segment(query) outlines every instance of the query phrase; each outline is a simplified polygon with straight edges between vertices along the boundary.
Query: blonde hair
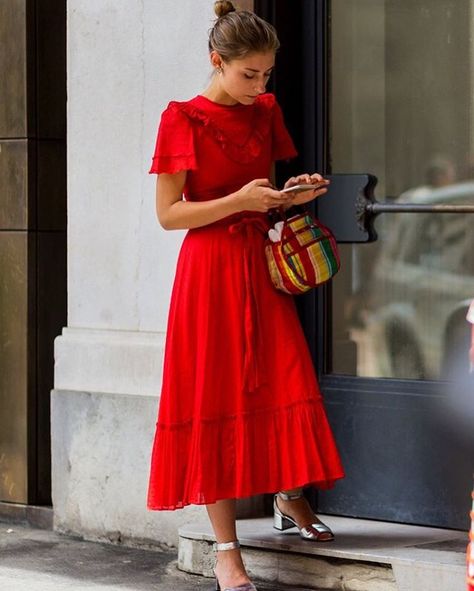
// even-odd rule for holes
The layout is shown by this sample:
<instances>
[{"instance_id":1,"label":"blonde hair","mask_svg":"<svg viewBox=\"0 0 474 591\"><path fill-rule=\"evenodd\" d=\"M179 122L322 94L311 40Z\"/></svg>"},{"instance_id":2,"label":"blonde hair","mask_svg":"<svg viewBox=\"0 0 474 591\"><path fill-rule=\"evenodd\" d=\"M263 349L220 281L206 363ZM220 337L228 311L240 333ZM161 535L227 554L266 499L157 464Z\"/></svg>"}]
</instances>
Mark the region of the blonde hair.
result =
<instances>
[{"instance_id":1,"label":"blonde hair","mask_svg":"<svg viewBox=\"0 0 474 591\"><path fill-rule=\"evenodd\" d=\"M209 51L216 51L224 62L240 59L251 53L263 53L271 51L276 52L280 45L276 30L271 24L249 11L237 11L233 3L229 0L217 0L214 4L215 13L218 17L209 33Z\"/></svg>"}]
</instances>

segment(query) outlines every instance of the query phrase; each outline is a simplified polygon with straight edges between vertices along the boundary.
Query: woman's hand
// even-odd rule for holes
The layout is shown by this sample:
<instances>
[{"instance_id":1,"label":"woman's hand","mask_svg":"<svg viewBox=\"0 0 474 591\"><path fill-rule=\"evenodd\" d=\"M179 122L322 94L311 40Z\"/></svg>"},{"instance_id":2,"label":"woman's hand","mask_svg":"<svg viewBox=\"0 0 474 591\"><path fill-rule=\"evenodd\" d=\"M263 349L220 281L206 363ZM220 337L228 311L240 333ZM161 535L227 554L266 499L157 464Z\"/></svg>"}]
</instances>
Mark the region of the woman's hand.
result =
<instances>
[{"instance_id":1,"label":"woman's hand","mask_svg":"<svg viewBox=\"0 0 474 591\"><path fill-rule=\"evenodd\" d=\"M289 193L292 197L291 202L286 207L303 204L311 201L327 192L327 187L331 181L323 178L318 172L311 175L307 174L302 174L287 180L284 186L285 189L300 184L312 184L315 186L314 190L310 190L297 193Z\"/></svg>"},{"instance_id":2,"label":"woman's hand","mask_svg":"<svg viewBox=\"0 0 474 591\"><path fill-rule=\"evenodd\" d=\"M271 183L268 179L257 179L248 183L235 193L235 197L239 211L251 211L266 212L273 208L277 208L281 206L291 205L293 202L293 194L289 193L284 193L274 189Z\"/></svg>"}]
</instances>

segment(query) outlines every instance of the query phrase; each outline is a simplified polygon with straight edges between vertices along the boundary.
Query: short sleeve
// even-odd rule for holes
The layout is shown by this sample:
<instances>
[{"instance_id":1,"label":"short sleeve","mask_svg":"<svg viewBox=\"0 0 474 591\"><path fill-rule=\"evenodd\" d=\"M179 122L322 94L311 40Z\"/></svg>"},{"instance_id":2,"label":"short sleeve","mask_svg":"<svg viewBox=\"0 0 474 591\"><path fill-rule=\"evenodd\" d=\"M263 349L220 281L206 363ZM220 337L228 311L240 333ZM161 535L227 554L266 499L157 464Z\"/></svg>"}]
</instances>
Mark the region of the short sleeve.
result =
<instances>
[{"instance_id":1,"label":"short sleeve","mask_svg":"<svg viewBox=\"0 0 474 591\"><path fill-rule=\"evenodd\" d=\"M197 169L194 145L192 122L179 107L179 103L172 102L162 114L158 130L154 153L152 159L152 164L148 174L157 173L155 174L166 173L172 174L180 171Z\"/></svg>"},{"instance_id":2,"label":"short sleeve","mask_svg":"<svg viewBox=\"0 0 474 591\"><path fill-rule=\"evenodd\" d=\"M282 111L278 103L275 100L273 107L272 130L272 160L283 160L293 158L298 154L290 135L285 125Z\"/></svg>"}]
</instances>

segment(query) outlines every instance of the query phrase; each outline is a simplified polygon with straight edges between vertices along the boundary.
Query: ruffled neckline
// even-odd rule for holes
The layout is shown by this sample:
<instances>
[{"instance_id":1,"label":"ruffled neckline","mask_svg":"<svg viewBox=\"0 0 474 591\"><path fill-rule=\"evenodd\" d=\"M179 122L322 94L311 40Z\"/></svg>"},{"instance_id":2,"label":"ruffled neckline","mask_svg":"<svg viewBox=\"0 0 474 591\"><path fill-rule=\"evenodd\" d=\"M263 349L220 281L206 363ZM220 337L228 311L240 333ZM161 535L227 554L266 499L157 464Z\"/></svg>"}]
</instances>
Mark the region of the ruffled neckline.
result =
<instances>
[{"instance_id":1,"label":"ruffled neckline","mask_svg":"<svg viewBox=\"0 0 474 591\"><path fill-rule=\"evenodd\" d=\"M181 102L174 101L169 104L170 109L183 113L187 118L207 131L222 148L230 159L238 163L248 164L258 158L264 146L269 140L273 110L275 99L274 95L268 93L259 96L257 100L251 105L225 105L212 101L201 95L198 95L189 101ZM231 111L237 114L249 111L251 115L249 130L249 135L243 142L239 142L237 138L229 136L219 125L219 113Z\"/></svg>"},{"instance_id":2,"label":"ruffled neckline","mask_svg":"<svg viewBox=\"0 0 474 591\"><path fill-rule=\"evenodd\" d=\"M238 103L231 105L224 104L216 102L201 94L197 94L192 100L197 105L201 104L205 108L210 106L216 108L216 109L233 110L251 109L258 100L258 98L252 105L245 105L241 103Z\"/></svg>"}]
</instances>

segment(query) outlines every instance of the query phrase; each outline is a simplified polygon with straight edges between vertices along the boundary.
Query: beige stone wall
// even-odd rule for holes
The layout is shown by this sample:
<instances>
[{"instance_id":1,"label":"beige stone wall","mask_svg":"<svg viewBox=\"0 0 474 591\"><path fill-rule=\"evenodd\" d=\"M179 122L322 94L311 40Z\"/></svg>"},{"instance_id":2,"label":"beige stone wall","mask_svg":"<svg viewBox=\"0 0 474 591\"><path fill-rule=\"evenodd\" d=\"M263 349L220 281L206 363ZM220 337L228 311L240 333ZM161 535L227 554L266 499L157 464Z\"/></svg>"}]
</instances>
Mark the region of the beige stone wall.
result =
<instances>
[{"instance_id":1,"label":"beige stone wall","mask_svg":"<svg viewBox=\"0 0 474 591\"><path fill-rule=\"evenodd\" d=\"M174 512L149 512L146 508L147 479L161 377L161 365L169 301L178 250L184 232L165 232L157 222L155 208L156 175L148 175L160 114L170 100L186 100L204 89L210 74L206 34L214 19L210 0L182 0L178 19L175 0L92 2L88 0L68 0L68 87L67 115L68 133L68 325L55 340L55 389L52 398L52 486L55 528L96 539L143 538L176 545L178 526L202 513L203 507L192 507Z\"/></svg>"}]
</instances>

